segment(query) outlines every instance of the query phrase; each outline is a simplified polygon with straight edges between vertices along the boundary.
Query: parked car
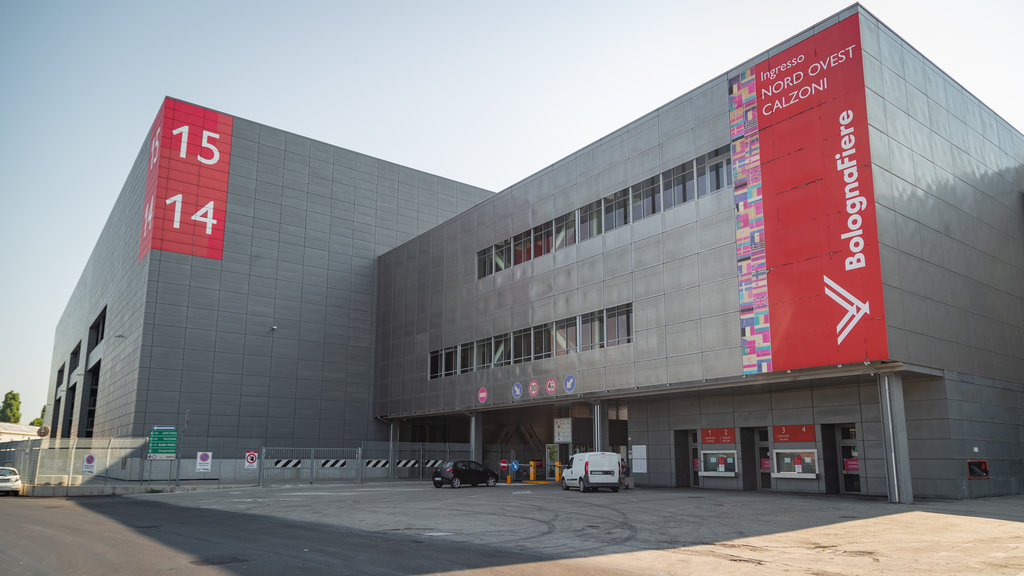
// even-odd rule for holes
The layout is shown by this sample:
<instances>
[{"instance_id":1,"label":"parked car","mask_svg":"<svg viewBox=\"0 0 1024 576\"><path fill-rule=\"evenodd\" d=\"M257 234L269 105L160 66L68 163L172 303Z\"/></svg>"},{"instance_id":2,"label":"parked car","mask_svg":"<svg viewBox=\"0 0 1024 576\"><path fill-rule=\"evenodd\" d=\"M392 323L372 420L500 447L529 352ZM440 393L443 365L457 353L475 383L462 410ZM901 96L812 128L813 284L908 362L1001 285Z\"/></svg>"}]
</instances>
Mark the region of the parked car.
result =
<instances>
[{"instance_id":1,"label":"parked car","mask_svg":"<svg viewBox=\"0 0 1024 576\"><path fill-rule=\"evenodd\" d=\"M452 488L458 488L463 485L468 484L475 486L479 484L485 484L491 488L499 482L497 473L477 462L469 460L457 460L455 461L446 461L433 470L433 485L438 488L448 483Z\"/></svg>"},{"instance_id":2,"label":"parked car","mask_svg":"<svg viewBox=\"0 0 1024 576\"><path fill-rule=\"evenodd\" d=\"M6 495L8 494L19 495L22 485L19 473L15 468L5 467L0 467L0 493Z\"/></svg>"},{"instance_id":3,"label":"parked car","mask_svg":"<svg viewBox=\"0 0 1024 576\"><path fill-rule=\"evenodd\" d=\"M618 454L610 452L585 452L572 455L563 470L561 483L564 490L571 488L577 488L582 492L604 488L609 488L614 492L618 492L620 485L620 458Z\"/></svg>"}]
</instances>

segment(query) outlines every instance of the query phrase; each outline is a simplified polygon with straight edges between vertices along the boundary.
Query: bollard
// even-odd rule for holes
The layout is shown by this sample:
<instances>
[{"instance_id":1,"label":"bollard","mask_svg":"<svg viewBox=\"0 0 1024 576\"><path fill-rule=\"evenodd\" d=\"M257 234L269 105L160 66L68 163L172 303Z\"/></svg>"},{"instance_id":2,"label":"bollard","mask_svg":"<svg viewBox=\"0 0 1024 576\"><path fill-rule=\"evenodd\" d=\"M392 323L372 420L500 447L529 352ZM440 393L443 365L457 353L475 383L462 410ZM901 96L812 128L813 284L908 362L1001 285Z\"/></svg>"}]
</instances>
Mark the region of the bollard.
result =
<instances>
[{"instance_id":1,"label":"bollard","mask_svg":"<svg viewBox=\"0 0 1024 576\"><path fill-rule=\"evenodd\" d=\"M510 485L511 485L512 481L512 475L510 470L507 476L507 484Z\"/></svg>"},{"instance_id":2,"label":"bollard","mask_svg":"<svg viewBox=\"0 0 1024 576\"><path fill-rule=\"evenodd\" d=\"M555 481L560 483L562 475L562 466L560 461L555 461Z\"/></svg>"},{"instance_id":3,"label":"bollard","mask_svg":"<svg viewBox=\"0 0 1024 576\"><path fill-rule=\"evenodd\" d=\"M536 481L536 466L535 462L531 460L530 465L530 474L529 476L531 481Z\"/></svg>"}]
</instances>

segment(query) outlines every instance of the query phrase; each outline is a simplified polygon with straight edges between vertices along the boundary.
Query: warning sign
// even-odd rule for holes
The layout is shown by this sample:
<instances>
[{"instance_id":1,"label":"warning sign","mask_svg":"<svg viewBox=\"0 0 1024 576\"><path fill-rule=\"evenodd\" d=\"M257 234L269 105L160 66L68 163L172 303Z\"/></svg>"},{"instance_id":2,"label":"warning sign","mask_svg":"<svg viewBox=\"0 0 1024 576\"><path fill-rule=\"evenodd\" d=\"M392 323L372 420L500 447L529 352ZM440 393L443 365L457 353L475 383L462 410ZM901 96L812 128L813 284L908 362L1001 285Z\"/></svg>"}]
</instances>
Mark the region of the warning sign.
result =
<instances>
[{"instance_id":1,"label":"warning sign","mask_svg":"<svg viewBox=\"0 0 1024 576\"><path fill-rule=\"evenodd\" d=\"M208 452L198 452L196 460L196 472L211 472L212 453Z\"/></svg>"},{"instance_id":2,"label":"warning sign","mask_svg":"<svg viewBox=\"0 0 1024 576\"><path fill-rule=\"evenodd\" d=\"M245 469L253 469L257 468L258 456L258 451L246 451L245 456Z\"/></svg>"}]
</instances>

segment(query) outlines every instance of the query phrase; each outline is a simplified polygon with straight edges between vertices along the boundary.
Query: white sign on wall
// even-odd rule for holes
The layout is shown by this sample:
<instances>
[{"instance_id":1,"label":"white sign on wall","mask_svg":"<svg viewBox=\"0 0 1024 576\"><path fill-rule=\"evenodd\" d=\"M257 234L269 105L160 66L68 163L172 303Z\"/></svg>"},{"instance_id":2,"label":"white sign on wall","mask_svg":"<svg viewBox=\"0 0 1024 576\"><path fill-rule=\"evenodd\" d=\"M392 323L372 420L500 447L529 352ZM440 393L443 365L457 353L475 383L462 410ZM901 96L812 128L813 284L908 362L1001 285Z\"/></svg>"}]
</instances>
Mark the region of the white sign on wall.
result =
<instances>
[{"instance_id":1,"label":"white sign on wall","mask_svg":"<svg viewBox=\"0 0 1024 576\"><path fill-rule=\"evenodd\" d=\"M211 472L212 457L212 453L208 452L198 452L196 460L196 472Z\"/></svg>"},{"instance_id":2,"label":"white sign on wall","mask_svg":"<svg viewBox=\"0 0 1024 576\"><path fill-rule=\"evenodd\" d=\"M637 473L647 473L647 454L646 445L635 445L631 448L633 457L632 466L632 472Z\"/></svg>"},{"instance_id":3,"label":"white sign on wall","mask_svg":"<svg viewBox=\"0 0 1024 576\"><path fill-rule=\"evenodd\" d=\"M572 418L554 418L554 443L572 443Z\"/></svg>"}]
</instances>

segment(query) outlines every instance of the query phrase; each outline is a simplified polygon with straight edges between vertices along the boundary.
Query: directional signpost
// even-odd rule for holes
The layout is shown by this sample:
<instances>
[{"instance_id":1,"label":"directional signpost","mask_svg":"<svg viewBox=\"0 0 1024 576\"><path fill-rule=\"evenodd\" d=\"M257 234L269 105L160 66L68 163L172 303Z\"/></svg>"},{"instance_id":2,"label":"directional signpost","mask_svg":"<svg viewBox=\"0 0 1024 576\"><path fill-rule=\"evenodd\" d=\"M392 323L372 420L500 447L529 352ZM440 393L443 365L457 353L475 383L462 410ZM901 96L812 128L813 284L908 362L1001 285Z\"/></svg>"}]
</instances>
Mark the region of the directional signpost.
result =
<instances>
[{"instance_id":1,"label":"directional signpost","mask_svg":"<svg viewBox=\"0 0 1024 576\"><path fill-rule=\"evenodd\" d=\"M152 427L149 439L148 459L153 460L176 460L178 433L175 426L164 426L156 425Z\"/></svg>"}]
</instances>

